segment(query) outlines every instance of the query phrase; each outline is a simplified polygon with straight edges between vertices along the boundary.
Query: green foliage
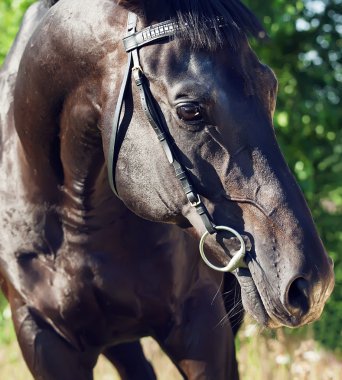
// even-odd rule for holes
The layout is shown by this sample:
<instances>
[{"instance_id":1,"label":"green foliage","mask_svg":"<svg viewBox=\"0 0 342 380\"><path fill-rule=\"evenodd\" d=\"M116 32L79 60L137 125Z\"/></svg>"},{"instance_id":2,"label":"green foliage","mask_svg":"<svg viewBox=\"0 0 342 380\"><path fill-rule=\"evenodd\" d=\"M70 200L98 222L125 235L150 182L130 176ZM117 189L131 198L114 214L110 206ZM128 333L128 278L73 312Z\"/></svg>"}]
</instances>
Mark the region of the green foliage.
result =
<instances>
[{"instance_id":1,"label":"green foliage","mask_svg":"<svg viewBox=\"0 0 342 380\"><path fill-rule=\"evenodd\" d=\"M28 6L34 2L33 0L1 0L0 5L0 66L9 49L18 30L19 25L24 12Z\"/></svg>"},{"instance_id":2,"label":"green foliage","mask_svg":"<svg viewBox=\"0 0 342 380\"><path fill-rule=\"evenodd\" d=\"M342 109L339 104L342 91L342 27L341 0L277 0L258 2L248 0L244 1L259 15L271 37L268 43L254 42L254 47L262 61L274 69L279 81L278 105L274 120L279 142L289 164L296 176L303 190L311 208L321 236L330 254L335 261L336 287L320 321L314 324L315 337L329 347L342 350L342 259L338 252L342 244L342 128ZM0 64L11 45L24 10L33 0L2 0L0 4Z\"/></svg>"},{"instance_id":3,"label":"green foliage","mask_svg":"<svg viewBox=\"0 0 342 380\"><path fill-rule=\"evenodd\" d=\"M1 292L0 295L0 347L2 344L6 345L10 344L15 338L15 334L14 329L11 322L11 315L9 306L6 302L4 298L1 297Z\"/></svg>"}]
</instances>

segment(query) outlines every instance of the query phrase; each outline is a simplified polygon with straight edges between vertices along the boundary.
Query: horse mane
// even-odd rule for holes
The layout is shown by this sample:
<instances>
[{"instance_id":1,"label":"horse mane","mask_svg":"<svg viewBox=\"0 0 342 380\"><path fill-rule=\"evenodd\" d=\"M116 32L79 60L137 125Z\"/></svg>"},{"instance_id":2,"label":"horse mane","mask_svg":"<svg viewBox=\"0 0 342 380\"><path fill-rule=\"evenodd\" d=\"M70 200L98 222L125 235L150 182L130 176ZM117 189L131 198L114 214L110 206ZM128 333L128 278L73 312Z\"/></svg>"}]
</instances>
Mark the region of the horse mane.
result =
<instances>
[{"instance_id":1,"label":"horse mane","mask_svg":"<svg viewBox=\"0 0 342 380\"><path fill-rule=\"evenodd\" d=\"M225 42L236 49L239 47L240 43L244 36L252 36L260 39L266 37L266 33L263 27L254 14L239 0L169 0L173 14L170 16L180 24L181 28L180 37L189 40L193 47L215 50Z\"/></svg>"},{"instance_id":2,"label":"horse mane","mask_svg":"<svg viewBox=\"0 0 342 380\"><path fill-rule=\"evenodd\" d=\"M258 38L266 38L266 33L263 27L255 15L239 0L165 0L170 6L171 13L167 16L179 23L180 27L178 34L181 39L189 40L194 48L205 48L209 50L214 50L221 46L225 42L237 50L244 36L252 36ZM143 6L145 14L148 19L149 8L157 9L163 5L163 1L158 0L146 2L145 0L117 0L118 4L126 6ZM51 7L59 1L57 0L43 0L48 7Z\"/></svg>"},{"instance_id":3,"label":"horse mane","mask_svg":"<svg viewBox=\"0 0 342 380\"><path fill-rule=\"evenodd\" d=\"M59 1L60 0L44 0L44 4L49 8L51 7Z\"/></svg>"}]
</instances>

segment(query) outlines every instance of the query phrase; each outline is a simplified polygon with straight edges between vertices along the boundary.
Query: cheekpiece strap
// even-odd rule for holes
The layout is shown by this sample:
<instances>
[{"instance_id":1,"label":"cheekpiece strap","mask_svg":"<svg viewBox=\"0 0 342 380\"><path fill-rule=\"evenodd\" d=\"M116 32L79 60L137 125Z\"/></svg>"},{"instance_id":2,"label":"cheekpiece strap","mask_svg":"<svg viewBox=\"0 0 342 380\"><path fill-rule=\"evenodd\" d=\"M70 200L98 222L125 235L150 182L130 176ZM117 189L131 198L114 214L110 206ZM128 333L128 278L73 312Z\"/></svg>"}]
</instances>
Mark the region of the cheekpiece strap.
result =
<instances>
[{"instance_id":1,"label":"cheekpiece strap","mask_svg":"<svg viewBox=\"0 0 342 380\"><path fill-rule=\"evenodd\" d=\"M171 136L169 135L165 126L163 118L156 108L154 99L151 93L144 73L140 65L138 49L134 48L131 52L133 60L133 66L132 71L134 80L139 92L142 108L149 122L156 134L169 162L173 166L176 176L180 183L189 203L194 207L201 218L206 230L211 234L217 233L216 232L215 226L210 217L208 212L199 195L195 190L190 180L188 172L185 167L181 164L172 146L173 141Z\"/></svg>"}]
</instances>

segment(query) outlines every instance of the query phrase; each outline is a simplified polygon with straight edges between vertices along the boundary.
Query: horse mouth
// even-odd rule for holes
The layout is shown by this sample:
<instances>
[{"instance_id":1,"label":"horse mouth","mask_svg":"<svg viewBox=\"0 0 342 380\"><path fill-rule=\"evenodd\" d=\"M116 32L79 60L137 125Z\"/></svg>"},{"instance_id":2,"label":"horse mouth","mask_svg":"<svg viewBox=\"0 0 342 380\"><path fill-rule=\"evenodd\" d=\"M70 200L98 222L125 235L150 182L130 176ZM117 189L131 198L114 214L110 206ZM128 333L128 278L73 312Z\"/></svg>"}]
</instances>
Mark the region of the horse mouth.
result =
<instances>
[{"instance_id":1,"label":"horse mouth","mask_svg":"<svg viewBox=\"0 0 342 380\"><path fill-rule=\"evenodd\" d=\"M267 312L263 302L262 301L260 294L252 277L251 271L247 268L240 268L237 272L236 276L241 287L241 292L242 302L245 310L249 314L261 325L266 327L275 328L281 325L278 323L273 323L273 321Z\"/></svg>"},{"instance_id":2,"label":"horse mouth","mask_svg":"<svg viewBox=\"0 0 342 380\"><path fill-rule=\"evenodd\" d=\"M334 285L334 279L331 261L327 260L327 265L324 270L322 264L321 268L320 277L314 271L309 280L307 280L299 273L295 276L290 277L286 279L280 278L279 281L286 281L281 287L277 286L272 279L273 272L270 273L264 270L252 256L248 255L246 268L239 268L235 273L238 281L241 287L241 293L242 301L245 311L249 314L261 325L265 327L274 328L285 326L294 328L302 326L315 321L321 316L326 302L332 292Z\"/></svg>"},{"instance_id":3,"label":"horse mouth","mask_svg":"<svg viewBox=\"0 0 342 380\"><path fill-rule=\"evenodd\" d=\"M268 300L265 300L265 295L262 295L256 284L261 282L255 281L249 268L240 268L237 272L237 278L241 287L241 293L243 305L245 310L249 314L261 325L267 328L278 328L282 326L295 327L305 324L303 321L298 321L288 313L276 311L277 308L272 307L272 313L270 310L272 302Z\"/></svg>"}]
</instances>

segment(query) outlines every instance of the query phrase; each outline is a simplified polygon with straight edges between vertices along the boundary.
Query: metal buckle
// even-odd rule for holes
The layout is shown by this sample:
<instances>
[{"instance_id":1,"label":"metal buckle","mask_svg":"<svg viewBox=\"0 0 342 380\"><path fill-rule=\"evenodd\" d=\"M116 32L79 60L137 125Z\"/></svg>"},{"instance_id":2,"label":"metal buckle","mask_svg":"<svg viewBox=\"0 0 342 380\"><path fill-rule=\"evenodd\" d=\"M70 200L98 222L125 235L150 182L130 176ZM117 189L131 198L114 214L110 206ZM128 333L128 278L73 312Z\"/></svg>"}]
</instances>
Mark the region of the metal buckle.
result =
<instances>
[{"instance_id":1,"label":"metal buckle","mask_svg":"<svg viewBox=\"0 0 342 380\"><path fill-rule=\"evenodd\" d=\"M132 74L137 86L138 86L142 85L143 71L140 66L134 66L132 69Z\"/></svg>"},{"instance_id":2,"label":"metal buckle","mask_svg":"<svg viewBox=\"0 0 342 380\"><path fill-rule=\"evenodd\" d=\"M140 74L143 74L143 71L141 67L139 66L134 66L132 69L133 76L141 77L140 76Z\"/></svg>"},{"instance_id":3,"label":"metal buckle","mask_svg":"<svg viewBox=\"0 0 342 380\"><path fill-rule=\"evenodd\" d=\"M191 205L191 206L195 207L199 206L202 202L198 194L197 195L197 201L193 202L189 201Z\"/></svg>"}]
</instances>

